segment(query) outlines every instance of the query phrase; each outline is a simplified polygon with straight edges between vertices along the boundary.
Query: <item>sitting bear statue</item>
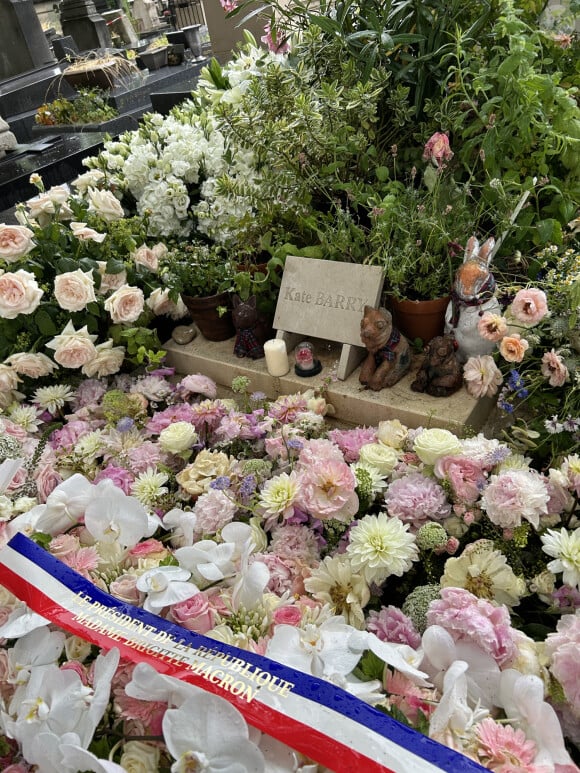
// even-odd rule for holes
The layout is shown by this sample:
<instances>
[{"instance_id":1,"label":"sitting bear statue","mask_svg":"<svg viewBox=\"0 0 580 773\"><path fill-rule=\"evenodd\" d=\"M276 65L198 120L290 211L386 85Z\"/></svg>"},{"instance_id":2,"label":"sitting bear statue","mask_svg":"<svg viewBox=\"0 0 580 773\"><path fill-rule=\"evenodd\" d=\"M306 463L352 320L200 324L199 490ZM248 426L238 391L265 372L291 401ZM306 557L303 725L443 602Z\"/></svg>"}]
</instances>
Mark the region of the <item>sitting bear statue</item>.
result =
<instances>
[{"instance_id":1,"label":"sitting bear statue","mask_svg":"<svg viewBox=\"0 0 580 773\"><path fill-rule=\"evenodd\" d=\"M361 340L367 350L368 354L361 367L359 378L360 383L374 391L378 391L385 387L390 387L397 383L409 370L411 362L410 347L406 338L393 326L391 313L383 308L376 309L367 305L364 309L364 313L360 329Z\"/></svg>"},{"instance_id":2,"label":"sitting bear statue","mask_svg":"<svg viewBox=\"0 0 580 773\"><path fill-rule=\"evenodd\" d=\"M466 362L469 357L490 354L496 345L482 337L478 329L478 322L485 311L501 314L501 309L495 294L495 280L489 269L496 241L489 237L480 248L477 238L471 236L465 249L463 264L458 269L455 276L451 299L446 312L445 331L454 335L458 345L457 354L461 363Z\"/></svg>"},{"instance_id":3,"label":"sitting bear statue","mask_svg":"<svg viewBox=\"0 0 580 773\"><path fill-rule=\"evenodd\" d=\"M259 359L264 357L263 345L269 336L269 326L265 319L259 314L255 296L251 296L247 301L242 301L239 295L235 294L233 298L232 319L237 333L234 345L234 352L237 357L248 357L252 359Z\"/></svg>"},{"instance_id":4,"label":"sitting bear statue","mask_svg":"<svg viewBox=\"0 0 580 773\"><path fill-rule=\"evenodd\" d=\"M426 393L432 396L441 397L449 396L461 388L463 380L462 369L457 356L457 344L452 334L451 335L437 336L430 341L425 350L425 357L415 379L411 384L411 390L418 392Z\"/></svg>"}]
</instances>

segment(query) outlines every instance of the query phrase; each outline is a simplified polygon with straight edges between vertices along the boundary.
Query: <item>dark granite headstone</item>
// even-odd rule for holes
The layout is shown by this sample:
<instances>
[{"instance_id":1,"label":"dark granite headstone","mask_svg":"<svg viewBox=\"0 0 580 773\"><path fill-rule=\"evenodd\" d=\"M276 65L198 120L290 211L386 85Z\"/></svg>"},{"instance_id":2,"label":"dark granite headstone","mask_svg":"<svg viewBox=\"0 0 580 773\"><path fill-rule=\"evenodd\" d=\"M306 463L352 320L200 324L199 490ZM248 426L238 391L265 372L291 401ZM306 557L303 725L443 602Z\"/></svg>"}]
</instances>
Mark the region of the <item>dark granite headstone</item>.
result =
<instances>
[{"instance_id":1,"label":"dark granite headstone","mask_svg":"<svg viewBox=\"0 0 580 773\"><path fill-rule=\"evenodd\" d=\"M52 40L52 47L56 57L60 61L70 59L74 60L79 53L78 47L72 36L68 35L68 36L59 37Z\"/></svg>"},{"instance_id":2,"label":"dark granite headstone","mask_svg":"<svg viewBox=\"0 0 580 773\"><path fill-rule=\"evenodd\" d=\"M0 80L4 80L49 64L55 61L35 10L32 0L0 0L0 29L1 33L0 56Z\"/></svg>"},{"instance_id":3,"label":"dark granite headstone","mask_svg":"<svg viewBox=\"0 0 580 773\"><path fill-rule=\"evenodd\" d=\"M72 36L81 51L103 48L110 48L112 43L106 22L102 16L98 13L93 0L63 0L60 17L63 34Z\"/></svg>"}]
</instances>

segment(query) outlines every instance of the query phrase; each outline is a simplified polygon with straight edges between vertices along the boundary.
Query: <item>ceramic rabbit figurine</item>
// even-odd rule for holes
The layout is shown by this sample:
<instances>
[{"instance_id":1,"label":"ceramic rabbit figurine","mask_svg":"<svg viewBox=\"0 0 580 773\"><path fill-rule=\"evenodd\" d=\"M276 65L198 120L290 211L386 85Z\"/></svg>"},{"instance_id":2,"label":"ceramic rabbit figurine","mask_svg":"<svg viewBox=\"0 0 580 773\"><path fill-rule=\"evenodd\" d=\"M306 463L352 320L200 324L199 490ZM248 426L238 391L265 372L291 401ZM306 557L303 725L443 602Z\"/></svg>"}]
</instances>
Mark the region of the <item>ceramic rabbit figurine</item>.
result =
<instances>
[{"instance_id":1,"label":"ceramic rabbit figurine","mask_svg":"<svg viewBox=\"0 0 580 773\"><path fill-rule=\"evenodd\" d=\"M476 236L471 236L467 243L463 262L456 272L450 302L446 310L445 331L454 335L458 346L458 359L463 363L471 356L489 354L493 351L495 344L483 338L478 331L478 323L484 312L501 313L500 305L495 295L495 280L489 269L496 240L489 238L480 246Z\"/></svg>"}]
</instances>

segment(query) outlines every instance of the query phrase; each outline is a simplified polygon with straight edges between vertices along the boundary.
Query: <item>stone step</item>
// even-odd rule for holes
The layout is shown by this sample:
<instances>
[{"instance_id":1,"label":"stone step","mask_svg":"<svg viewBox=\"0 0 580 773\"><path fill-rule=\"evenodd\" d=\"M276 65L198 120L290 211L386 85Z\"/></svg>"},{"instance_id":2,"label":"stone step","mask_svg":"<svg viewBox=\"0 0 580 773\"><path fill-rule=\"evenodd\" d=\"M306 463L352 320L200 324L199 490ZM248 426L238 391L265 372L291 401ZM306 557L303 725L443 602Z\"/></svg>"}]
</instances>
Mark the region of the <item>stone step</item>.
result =
<instances>
[{"instance_id":1,"label":"stone step","mask_svg":"<svg viewBox=\"0 0 580 773\"><path fill-rule=\"evenodd\" d=\"M265 359L255 360L236 357L233 352L235 338L222 342L210 342L200 334L190 343L181 346L170 340L164 346L167 352L167 363L180 374L203 374L211 378L223 389L228 389L236 376L247 376L250 380L250 391L262 391L271 399L283 394L303 392L310 388L319 388L328 382L326 398L334 406L336 419L345 424L375 426L379 421L397 418L408 427L440 427L462 434L467 427L479 432L492 413L493 401L487 398L478 400L470 396L464 388L449 397L439 398L411 391L410 385L421 362L421 355L414 355L411 372L393 387L376 392L362 388L358 380L359 367L345 381L332 381L332 374L340 355L340 345L313 338L307 338L315 347L316 355L323 367L320 374L311 378L298 377L293 371L293 353L290 353L291 370L285 377L273 377L268 374Z\"/></svg>"}]
</instances>

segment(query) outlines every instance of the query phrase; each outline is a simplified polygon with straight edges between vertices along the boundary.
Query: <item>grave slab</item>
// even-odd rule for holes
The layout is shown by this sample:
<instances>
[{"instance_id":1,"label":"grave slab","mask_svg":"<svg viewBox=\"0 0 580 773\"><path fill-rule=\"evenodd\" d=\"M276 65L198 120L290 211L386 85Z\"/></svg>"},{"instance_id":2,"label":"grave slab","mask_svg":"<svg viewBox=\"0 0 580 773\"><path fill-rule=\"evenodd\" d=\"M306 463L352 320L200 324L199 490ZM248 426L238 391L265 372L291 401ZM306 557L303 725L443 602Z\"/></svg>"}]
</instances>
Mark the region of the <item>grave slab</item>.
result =
<instances>
[{"instance_id":1,"label":"grave slab","mask_svg":"<svg viewBox=\"0 0 580 773\"><path fill-rule=\"evenodd\" d=\"M362 388L358 380L359 368L343 381L330 381L327 390L328 401L335 407L335 417L339 422L349 425L376 426L379 421L397 418L408 427L441 427L461 434L467 426L478 432L488 419L493 407L492 399L475 400L463 389L448 398L437 398L411 391L410 385L421 362L421 356L415 354L410 372L392 388L374 392ZM268 374L265 359L252 361L245 358L238 358L233 354L234 338L221 342L209 342L199 333L190 344L179 345L171 341L163 345L167 352L167 363L180 374L201 373L213 379L222 391L229 388L233 379L239 375L250 378L250 391L262 391L271 399L283 394L291 394L322 386L336 367L340 354L340 345L314 338L309 338L315 347L316 356L324 366L320 375L310 378L296 376L293 369L284 377L273 377ZM290 352L291 362L294 355Z\"/></svg>"}]
</instances>

